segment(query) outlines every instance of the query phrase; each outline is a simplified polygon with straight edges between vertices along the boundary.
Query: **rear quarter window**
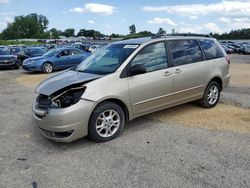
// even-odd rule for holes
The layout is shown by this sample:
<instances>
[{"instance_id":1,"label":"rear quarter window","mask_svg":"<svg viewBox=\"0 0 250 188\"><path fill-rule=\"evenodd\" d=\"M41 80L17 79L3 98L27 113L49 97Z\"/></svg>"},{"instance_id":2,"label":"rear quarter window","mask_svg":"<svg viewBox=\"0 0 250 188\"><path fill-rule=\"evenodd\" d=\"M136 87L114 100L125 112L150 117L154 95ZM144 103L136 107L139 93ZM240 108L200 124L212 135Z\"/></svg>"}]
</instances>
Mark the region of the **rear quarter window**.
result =
<instances>
[{"instance_id":1,"label":"rear quarter window","mask_svg":"<svg viewBox=\"0 0 250 188\"><path fill-rule=\"evenodd\" d=\"M199 42L204 51L205 55L207 60L219 58L224 57L224 55L218 44L213 40L203 39L205 40L199 40Z\"/></svg>"}]
</instances>

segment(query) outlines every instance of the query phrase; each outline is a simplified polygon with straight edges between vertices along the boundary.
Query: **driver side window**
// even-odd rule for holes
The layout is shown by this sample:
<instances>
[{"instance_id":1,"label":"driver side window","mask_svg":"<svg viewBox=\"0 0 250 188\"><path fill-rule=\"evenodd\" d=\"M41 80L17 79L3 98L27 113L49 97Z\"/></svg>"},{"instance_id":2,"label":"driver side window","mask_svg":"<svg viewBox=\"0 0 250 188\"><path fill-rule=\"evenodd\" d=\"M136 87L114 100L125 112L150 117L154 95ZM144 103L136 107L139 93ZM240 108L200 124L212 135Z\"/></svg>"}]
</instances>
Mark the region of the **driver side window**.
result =
<instances>
[{"instance_id":1,"label":"driver side window","mask_svg":"<svg viewBox=\"0 0 250 188\"><path fill-rule=\"evenodd\" d=\"M143 48L136 56L132 61L131 63L131 67L138 64L142 64L145 66L146 70L146 72L150 72L155 71L162 69L167 68L168 64L167 59L167 55L165 46L164 42L161 42L157 43L151 44Z\"/></svg>"},{"instance_id":2,"label":"driver side window","mask_svg":"<svg viewBox=\"0 0 250 188\"><path fill-rule=\"evenodd\" d=\"M60 52L59 56L61 57L66 56L70 55L69 54L69 51L67 50L62 50L64 51Z\"/></svg>"}]
</instances>

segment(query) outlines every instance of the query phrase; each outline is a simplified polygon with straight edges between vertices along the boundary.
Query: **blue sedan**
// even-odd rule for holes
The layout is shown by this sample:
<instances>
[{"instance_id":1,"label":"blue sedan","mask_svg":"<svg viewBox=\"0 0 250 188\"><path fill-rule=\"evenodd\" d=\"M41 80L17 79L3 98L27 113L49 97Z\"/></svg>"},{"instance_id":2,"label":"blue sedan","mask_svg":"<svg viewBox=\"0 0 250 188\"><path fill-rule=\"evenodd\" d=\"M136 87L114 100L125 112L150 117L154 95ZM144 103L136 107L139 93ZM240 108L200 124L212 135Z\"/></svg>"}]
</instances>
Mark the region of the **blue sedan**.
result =
<instances>
[{"instance_id":1,"label":"blue sedan","mask_svg":"<svg viewBox=\"0 0 250 188\"><path fill-rule=\"evenodd\" d=\"M24 61L22 65L23 69L27 71L38 72L50 73L54 71L55 70L59 70L66 69L72 67L73 67L79 64L91 54L78 49L72 48L60 48L48 52L42 56L39 57L29 58L25 60Z\"/></svg>"}]
</instances>

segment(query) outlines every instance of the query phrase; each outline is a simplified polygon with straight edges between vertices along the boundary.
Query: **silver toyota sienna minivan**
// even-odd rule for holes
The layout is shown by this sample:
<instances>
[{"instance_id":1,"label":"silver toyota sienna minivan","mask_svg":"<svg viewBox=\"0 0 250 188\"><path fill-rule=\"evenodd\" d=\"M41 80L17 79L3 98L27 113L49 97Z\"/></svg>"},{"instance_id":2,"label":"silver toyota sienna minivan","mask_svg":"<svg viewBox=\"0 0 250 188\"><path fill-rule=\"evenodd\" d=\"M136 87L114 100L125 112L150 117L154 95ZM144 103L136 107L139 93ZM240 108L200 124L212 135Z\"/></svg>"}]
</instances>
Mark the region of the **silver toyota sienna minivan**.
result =
<instances>
[{"instance_id":1,"label":"silver toyota sienna minivan","mask_svg":"<svg viewBox=\"0 0 250 188\"><path fill-rule=\"evenodd\" d=\"M215 39L205 35L183 34L158 36L126 40L109 44L83 61L81 64L74 68L56 74L41 83L36 89L38 96L32 107L33 117L43 136L58 142L69 142L88 135L93 140L97 142L102 142L110 140L118 136L122 131L126 122L143 115L192 101L198 100L201 106L208 108L214 107L217 103L219 99L221 90L228 86L230 78L229 69L230 60L226 53Z\"/></svg>"}]
</instances>

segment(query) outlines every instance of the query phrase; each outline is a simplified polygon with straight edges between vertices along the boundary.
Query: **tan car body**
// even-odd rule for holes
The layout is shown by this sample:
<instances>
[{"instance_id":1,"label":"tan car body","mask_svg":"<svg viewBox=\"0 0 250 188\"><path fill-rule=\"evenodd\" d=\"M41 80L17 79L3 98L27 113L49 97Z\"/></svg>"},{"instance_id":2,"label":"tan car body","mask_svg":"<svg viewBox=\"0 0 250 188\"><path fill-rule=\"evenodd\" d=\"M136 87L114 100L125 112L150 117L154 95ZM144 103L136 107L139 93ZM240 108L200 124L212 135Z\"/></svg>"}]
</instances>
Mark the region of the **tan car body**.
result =
<instances>
[{"instance_id":1,"label":"tan car body","mask_svg":"<svg viewBox=\"0 0 250 188\"><path fill-rule=\"evenodd\" d=\"M152 43L168 40L185 39L204 39L201 37L175 37L171 38L163 38L153 39L140 45L125 61L115 72L85 84L86 89L79 102L65 109L51 109L49 113L51 115L40 120L36 115L39 111L34 103L33 108L33 115L37 122L43 135L56 141L68 142L86 136L88 133L88 125L91 114L97 105L106 100L113 101L121 105L127 116L127 120L131 120L137 117L160 110L202 98L205 90L209 82L213 79L218 80L223 88L228 86L230 78L229 69L229 65L224 57L216 59L203 61L159 70L138 75L126 77L121 77L122 73L126 67L139 51L146 46ZM75 130L71 136L66 138L56 138L43 132L44 130L49 131L66 131L71 129ZM57 114L60 114L57 119ZM63 125L58 125L59 122Z\"/></svg>"}]
</instances>

